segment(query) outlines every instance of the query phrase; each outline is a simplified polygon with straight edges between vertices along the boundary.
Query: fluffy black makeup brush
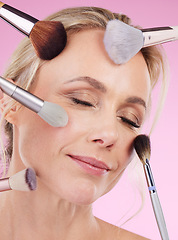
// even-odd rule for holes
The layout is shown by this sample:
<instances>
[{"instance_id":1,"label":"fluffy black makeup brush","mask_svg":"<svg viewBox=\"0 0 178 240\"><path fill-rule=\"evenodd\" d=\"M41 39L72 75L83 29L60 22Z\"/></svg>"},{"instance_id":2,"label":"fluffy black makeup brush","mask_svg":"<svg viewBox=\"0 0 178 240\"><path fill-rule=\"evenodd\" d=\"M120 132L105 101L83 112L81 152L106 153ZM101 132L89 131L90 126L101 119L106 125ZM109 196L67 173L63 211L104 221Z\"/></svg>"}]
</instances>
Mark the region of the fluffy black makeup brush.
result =
<instances>
[{"instance_id":1,"label":"fluffy black makeup brush","mask_svg":"<svg viewBox=\"0 0 178 240\"><path fill-rule=\"evenodd\" d=\"M36 190L37 184L36 179L36 175L35 171L31 168L28 168L23 170L8 178L0 179L0 192L5 191L12 190L27 191L31 191Z\"/></svg>"},{"instance_id":2,"label":"fluffy black makeup brush","mask_svg":"<svg viewBox=\"0 0 178 240\"><path fill-rule=\"evenodd\" d=\"M140 30L129 25L119 20L115 19L108 22L105 33L104 40L105 49L112 60L117 64L123 64L130 60L133 56L137 54L142 48L163 43L178 40L178 26L159 27L144 29Z\"/></svg>"},{"instance_id":3,"label":"fluffy black makeup brush","mask_svg":"<svg viewBox=\"0 0 178 240\"><path fill-rule=\"evenodd\" d=\"M134 143L134 147L143 165L146 178L149 191L155 215L160 233L162 240L169 240L169 238L165 221L160 202L158 196L154 181L153 176L149 162L150 157L151 153L151 146L149 137L145 135L139 135L135 138Z\"/></svg>"},{"instance_id":4,"label":"fluffy black makeup brush","mask_svg":"<svg viewBox=\"0 0 178 240\"><path fill-rule=\"evenodd\" d=\"M4 2L0 2L0 17L24 34L30 38L31 42L34 47L36 53L41 59L46 60L50 60L57 56L64 48L66 44L67 40L67 37L66 32L62 23L58 21L40 21L35 18L8 5L3 3Z\"/></svg>"}]
</instances>

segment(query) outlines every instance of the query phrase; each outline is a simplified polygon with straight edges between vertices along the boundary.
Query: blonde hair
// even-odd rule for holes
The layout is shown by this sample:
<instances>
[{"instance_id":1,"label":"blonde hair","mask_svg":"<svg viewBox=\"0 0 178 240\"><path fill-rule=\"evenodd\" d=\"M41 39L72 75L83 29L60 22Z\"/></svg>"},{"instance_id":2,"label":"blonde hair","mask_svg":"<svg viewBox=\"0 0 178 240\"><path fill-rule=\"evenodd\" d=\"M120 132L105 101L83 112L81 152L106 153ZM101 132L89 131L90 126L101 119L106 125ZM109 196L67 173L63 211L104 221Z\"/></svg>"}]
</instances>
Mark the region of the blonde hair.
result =
<instances>
[{"instance_id":1,"label":"blonde hair","mask_svg":"<svg viewBox=\"0 0 178 240\"><path fill-rule=\"evenodd\" d=\"M61 21L66 29L67 35L69 37L78 32L89 29L105 29L108 21L114 19L118 19L130 25L131 25L131 21L126 15L115 13L105 9L94 7L79 7L73 8L65 9L54 14L45 19L46 20ZM37 57L31 44L29 39L24 39L18 47L12 56L9 66L4 75L5 78L9 78L13 79L16 84L28 90L32 84L34 80L38 70L45 62ZM164 75L164 63L163 58L161 52L157 47L153 46L153 47L144 48L141 51L147 64L151 80L152 88L156 85L161 71L162 71ZM8 143L5 151L4 152L4 157L10 159L12 155L13 147L13 129L12 124L4 120L4 126L5 132L8 138ZM5 109L2 115L1 122L1 126L4 117L11 108L17 104L14 100L10 100L7 104ZM165 86L165 80L163 85Z\"/></svg>"}]
</instances>

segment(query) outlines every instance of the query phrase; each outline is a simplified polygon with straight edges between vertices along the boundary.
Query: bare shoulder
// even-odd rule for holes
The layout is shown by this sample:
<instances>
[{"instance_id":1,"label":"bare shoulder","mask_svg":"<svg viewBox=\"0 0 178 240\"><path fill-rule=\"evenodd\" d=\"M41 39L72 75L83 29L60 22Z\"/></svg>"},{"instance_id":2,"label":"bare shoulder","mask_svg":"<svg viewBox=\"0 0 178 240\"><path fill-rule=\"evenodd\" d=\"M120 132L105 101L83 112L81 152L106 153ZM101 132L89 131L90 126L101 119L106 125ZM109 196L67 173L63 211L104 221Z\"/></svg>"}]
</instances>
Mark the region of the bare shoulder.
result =
<instances>
[{"instance_id":1,"label":"bare shoulder","mask_svg":"<svg viewBox=\"0 0 178 240\"><path fill-rule=\"evenodd\" d=\"M122 228L120 228L116 226L106 222L100 219L97 219L98 223L99 223L102 234L102 239L109 240L107 239L120 240L151 240L149 239L134 233L126 230Z\"/></svg>"},{"instance_id":2,"label":"bare shoulder","mask_svg":"<svg viewBox=\"0 0 178 240\"><path fill-rule=\"evenodd\" d=\"M120 236L120 239L126 240L124 239L135 240L151 240L149 239L144 237L137 234L131 232L124 229L119 229L118 232L119 230L118 236L119 234L118 238L118 240Z\"/></svg>"}]
</instances>

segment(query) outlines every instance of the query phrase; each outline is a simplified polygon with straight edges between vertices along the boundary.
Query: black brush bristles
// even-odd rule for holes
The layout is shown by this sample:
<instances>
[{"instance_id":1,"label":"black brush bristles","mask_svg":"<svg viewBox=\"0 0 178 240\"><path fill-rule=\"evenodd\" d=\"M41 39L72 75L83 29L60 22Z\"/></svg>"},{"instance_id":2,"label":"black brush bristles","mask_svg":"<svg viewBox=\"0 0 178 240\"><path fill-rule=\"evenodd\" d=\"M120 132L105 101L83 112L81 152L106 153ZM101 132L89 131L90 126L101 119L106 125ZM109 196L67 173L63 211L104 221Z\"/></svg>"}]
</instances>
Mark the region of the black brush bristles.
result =
<instances>
[{"instance_id":1,"label":"black brush bristles","mask_svg":"<svg viewBox=\"0 0 178 240\"><path fill-rule=\"evenodd\" d=\"M36 175L35 171L31 168L27 168L29 169L26 169L25 178L27 184L29 188L29 190L34 191L32 190L36 190L37 185L36 180Z\"/></svg>"},{"instance_id":2,"label":"black brush bristles","mask_svg":"<svg viewBox=\"0 0 178 240\"><path fill-rule=\"evenodd\" d=\"M141 134L142 135L138 135L134 140L134 143L133 144L137 154L138 154L138 156L143 164L146 164L146 159L150 160L151 150L151 146L149 137L147 135Z\"/></svg>"},{"instance_id":3,"label":"black brush bristles","mask_svg":"<svg viewBox=\"0 0 178 240\"><path fill-rule=\"evenodd\" d=\"M62 23L61 22L53 21L38 21L34 26L31 32L29 37L35 49L36 53L41 59L46 60L50 60L54 58L60 54L65 47L67 40L67 35L64 27Z\"/></svg>"}]
</instances>

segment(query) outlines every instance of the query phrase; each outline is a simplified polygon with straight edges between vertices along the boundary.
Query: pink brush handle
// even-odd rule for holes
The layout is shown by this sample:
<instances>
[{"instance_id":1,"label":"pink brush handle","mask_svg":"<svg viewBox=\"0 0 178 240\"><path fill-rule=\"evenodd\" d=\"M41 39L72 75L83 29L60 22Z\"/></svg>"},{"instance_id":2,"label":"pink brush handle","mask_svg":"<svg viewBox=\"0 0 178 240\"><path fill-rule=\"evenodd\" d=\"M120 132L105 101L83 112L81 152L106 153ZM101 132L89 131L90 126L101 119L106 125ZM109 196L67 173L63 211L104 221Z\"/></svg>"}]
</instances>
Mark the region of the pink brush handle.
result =
<instances>
[{"instance_id":1,"label":"pink brush handle","mask_svg":"<svg viewBox=\"0 0 178 240\"><path fill-rule=\"evenodd\" d=\"M4 191L11 190L11 188L9 184L9 178L3 178L5 179L0 179L0 192Z\"/></svg>"}]
</instances>

